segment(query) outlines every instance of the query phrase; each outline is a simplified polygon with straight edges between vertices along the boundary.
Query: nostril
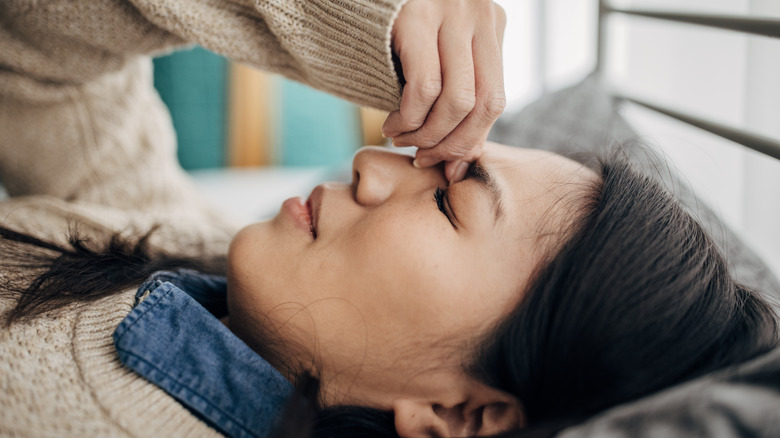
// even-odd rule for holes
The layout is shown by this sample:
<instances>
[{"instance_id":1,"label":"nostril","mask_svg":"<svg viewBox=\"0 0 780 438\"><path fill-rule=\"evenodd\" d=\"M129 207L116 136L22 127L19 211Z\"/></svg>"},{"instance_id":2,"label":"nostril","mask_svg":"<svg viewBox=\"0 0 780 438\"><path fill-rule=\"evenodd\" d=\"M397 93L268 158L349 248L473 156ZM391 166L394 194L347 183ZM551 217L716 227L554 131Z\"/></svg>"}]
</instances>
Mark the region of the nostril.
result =
<instances>
[{"instance_id":1,"label":"nostril","mask_svg":"<svg viewBox=\"0 0 780 438\"><path fill-rule=\"evenodd\" d=\"M360 172L357 170L354 171L352 187L353 195L354 198L357 199L357 190L359 185L360 177Z\"/></svg>"}]
</instances>

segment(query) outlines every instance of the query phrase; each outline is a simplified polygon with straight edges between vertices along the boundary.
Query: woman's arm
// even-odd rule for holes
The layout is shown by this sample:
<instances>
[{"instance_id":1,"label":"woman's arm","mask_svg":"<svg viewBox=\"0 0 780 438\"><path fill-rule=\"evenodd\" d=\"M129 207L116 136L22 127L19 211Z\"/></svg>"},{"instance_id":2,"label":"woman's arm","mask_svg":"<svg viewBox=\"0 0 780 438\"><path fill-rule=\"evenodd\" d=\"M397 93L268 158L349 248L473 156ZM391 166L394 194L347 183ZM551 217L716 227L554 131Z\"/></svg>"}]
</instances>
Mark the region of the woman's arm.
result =
<instances>
[{"instance_id":1,"label":"woman's arm","mask_svg":"<svg viewBox=\"0 0 780 438\"><path fill-rule=\"evenodd\" d=\"M42 92L51 92L53 87L87 83L103 75L121 70L130 60L139 56L164 52L185 44L197 44L237 61L283 75L364 105L393 110L400 100L400 88L391 57L391 37L392 25L405 0L101 0L57 0L42 2L27 0L6 0L0 8L0 36L4 49L0 55L0 64L29 79L24 87L3 87L5 92L27 94L32 86Z\"/></svg>"}]
</instances>

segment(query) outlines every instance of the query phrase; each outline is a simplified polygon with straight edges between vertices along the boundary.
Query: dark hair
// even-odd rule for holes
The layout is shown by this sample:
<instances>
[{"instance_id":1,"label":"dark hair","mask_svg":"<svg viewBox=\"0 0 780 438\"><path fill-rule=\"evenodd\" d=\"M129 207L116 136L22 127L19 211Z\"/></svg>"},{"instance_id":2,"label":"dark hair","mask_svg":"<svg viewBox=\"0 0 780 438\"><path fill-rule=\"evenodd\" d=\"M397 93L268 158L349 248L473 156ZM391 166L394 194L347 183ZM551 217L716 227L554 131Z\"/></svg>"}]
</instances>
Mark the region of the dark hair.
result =
<instances>
[{"instance_id":1,"label":"dark hair","mask_svg":"<svg viewBox=\"0 0 780 438\"><path fill-rule=\"evenodd\" d=\"M523 403L528 427L501 436L547 436L615 405L627 402L720 368L737 364L763 353L777 344L777 325L773 311L758 293L736 283L728 273L726 262L704 230L678 202L655 181L634 171L625 158L610 159L601 166L603 183L592 190L578 219L570 228L571 237L536 271L520 305L485 337L471 363L464 364L464 369L477 379L513 395ZM198 263L172 258L158 262L145 253L146 236L133 246L115 237L105 249L91 249L78 239L72 239L69 246L60 246L1 228L3 239L14 243L15 261L2 266L14 265L17 273L26 268L39 269L27 289L16 287L12 290L23 295L10 319L36 314L78 300L91 300L121 290L116 284L140 283L152 270L169 268L164 265ZM392 413L363 407L344 406L318 409L316 405L317 379L304 374L282 419L278 437L329 436L396 436ZM40 254L25 259L24 247L38 248ZM64 290L76 291L62 299L54 293ZM93 280L85 285L79 277L86 274ZM116 277L98 278L112 272Z\"/></svg>"},{"instance_id":2,"label":"dark hair","mask_svg":"<svg viewBox=\"0 0 780 438\"><path fill-rule=\"evenodd\" d=\"M222 257L210 259L185 257L163 253L152 254L149 245L149 239L159 226L154 227L139 238L130 239L118 232L110 233L107 242L95 242L82 237L75 226L71 228L67 244L57 244L0 225L0 295L17 298L16 305L3 316L6 327L18 320L32 317L73 304L87 304L119 292L130 287L136 287L153 273L160 270L194 269L209 273L224 273L225 262Z\"/></svg>"},{"instance_id":3,"label":"dark hair","mask_svg":"<svg viewBox=\"0 0 780 438\"><path fill-rule=\"evenodd\" d=\"M495 330L470 368L475 376L490 385L513 394L523 402L529 426L573 422L612 407L709 372L753 358L777 345L777 323L772 309L758 293L736 283L728 273L726 261L701 226L669 193L653 180L634 171L625 159L616 159L602 165L603 185L592 201L594 207L555 258L538 271L520 307Z\"/></svg>"}]
</instances>

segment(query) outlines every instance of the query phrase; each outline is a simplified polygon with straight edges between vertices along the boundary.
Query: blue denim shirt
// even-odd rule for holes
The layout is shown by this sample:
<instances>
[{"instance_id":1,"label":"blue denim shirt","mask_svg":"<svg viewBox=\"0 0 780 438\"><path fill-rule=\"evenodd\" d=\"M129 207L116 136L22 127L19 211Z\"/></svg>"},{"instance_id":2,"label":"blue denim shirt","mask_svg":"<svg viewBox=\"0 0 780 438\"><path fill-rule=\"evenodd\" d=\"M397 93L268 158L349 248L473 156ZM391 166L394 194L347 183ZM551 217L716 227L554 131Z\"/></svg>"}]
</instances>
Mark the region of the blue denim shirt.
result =
<instances>
[{"instance_id":1,"label":"blue denim shirt","mask_svg":"<svg viewBox=\"0 0 780 438\"><path fill-rule=\"evenodd\" d=\"M223 277L182 270L177 272L161 271L156 273L137 290L135 307L118 326L114 333L114 342L121 362L168 393L201 419L228 436L237 437L267 437L275 426L275 421L293 390L292 385L274 368L239 339L216 318L226 315L226 281Z\"/></svg>"}]
</instances>

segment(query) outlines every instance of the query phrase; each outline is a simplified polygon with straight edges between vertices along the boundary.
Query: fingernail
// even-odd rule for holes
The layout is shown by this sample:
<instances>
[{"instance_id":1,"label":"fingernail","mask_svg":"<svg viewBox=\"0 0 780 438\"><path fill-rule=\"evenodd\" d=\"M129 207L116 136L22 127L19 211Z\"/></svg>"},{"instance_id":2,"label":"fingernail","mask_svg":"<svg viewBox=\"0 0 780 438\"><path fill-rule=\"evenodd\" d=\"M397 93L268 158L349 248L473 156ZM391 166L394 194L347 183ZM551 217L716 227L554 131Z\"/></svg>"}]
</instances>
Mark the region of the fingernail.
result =
<instances>
[{"instance_id":1,"label":"fingernail","mask_svg":"<svg viewBox=\"0 0 780 438\"><path fill-rule=\"evenodd\" d=\"M417 168L426 168L436 164L441 161L433 157L427 156L415 158L412 164Z\"/></svg>"},{"instance_id":2,"label":"fingernail","mask_svg":"<svg viewBox=\"0 0 780 438\"><path fill-rule=\"evenodd\" d=\"M460 162L451 168L451 175L447 178L450 184L458 182L462 180L465 176L467 172L469 164L466 162Z\"/></svg>"}]
</instances>

